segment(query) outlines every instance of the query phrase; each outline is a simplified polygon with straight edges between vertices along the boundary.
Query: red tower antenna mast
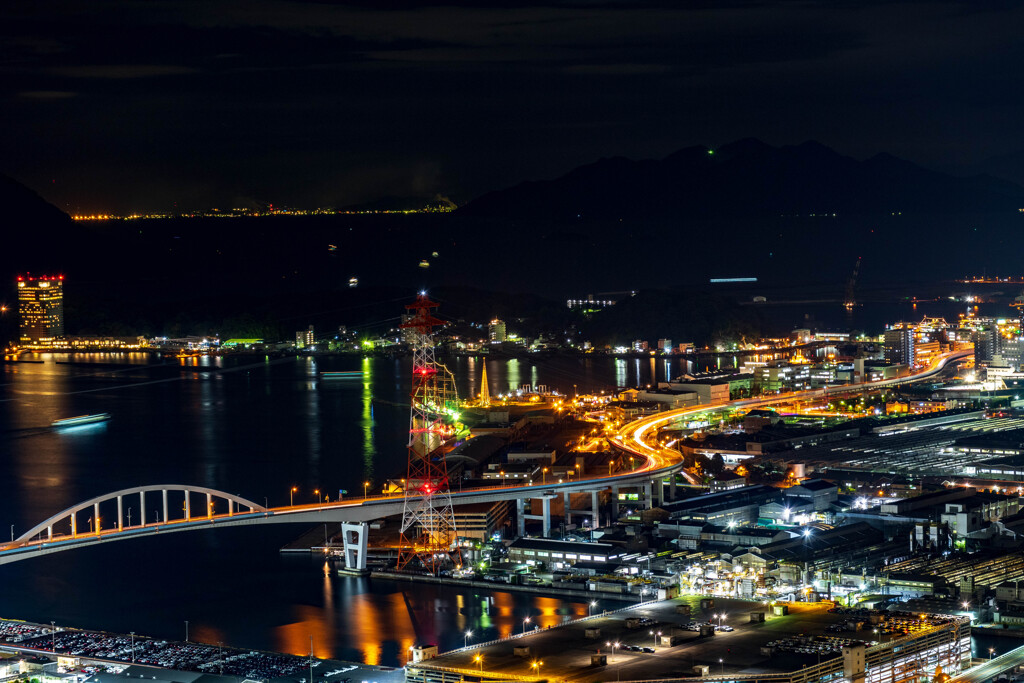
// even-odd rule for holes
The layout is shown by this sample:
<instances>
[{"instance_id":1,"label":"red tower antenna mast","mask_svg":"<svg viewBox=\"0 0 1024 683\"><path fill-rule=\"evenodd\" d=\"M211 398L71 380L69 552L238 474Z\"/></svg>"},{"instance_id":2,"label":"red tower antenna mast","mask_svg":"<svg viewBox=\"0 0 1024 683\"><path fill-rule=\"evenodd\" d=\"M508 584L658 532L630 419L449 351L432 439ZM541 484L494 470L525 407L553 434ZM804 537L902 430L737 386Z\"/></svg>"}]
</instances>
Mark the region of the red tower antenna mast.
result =
<instances>
[{"instance_id":1,"label":"red tower antenna mast","mask_svg":"<svg viewBox=\"0 0 1024 683\"><path fill-rule=\"evenodd\" d=\"M452 547L457 539L445 455L445 443L452 430L446 420L451 409L446 391L450 373L435 361L432 329L444 323L431 313L439 306L422 292L415 302L405 307L409 312L401 325L413 347L413 358L408 463L401 530L402 540L397 567L402 570L415 561L435 576L443 565L453 563L458 564L458 556L452 556Z\"/></svg>"}]
</instances>

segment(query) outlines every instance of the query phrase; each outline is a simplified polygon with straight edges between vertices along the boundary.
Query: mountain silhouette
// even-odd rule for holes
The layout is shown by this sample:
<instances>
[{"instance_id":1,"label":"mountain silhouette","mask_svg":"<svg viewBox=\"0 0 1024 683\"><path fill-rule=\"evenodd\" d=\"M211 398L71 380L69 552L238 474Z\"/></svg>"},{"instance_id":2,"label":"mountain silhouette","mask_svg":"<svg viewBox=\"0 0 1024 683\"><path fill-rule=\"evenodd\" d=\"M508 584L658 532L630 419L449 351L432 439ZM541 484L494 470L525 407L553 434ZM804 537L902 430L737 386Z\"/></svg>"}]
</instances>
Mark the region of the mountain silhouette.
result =
<instances>
[{"instance_id":1,"label":"mountain silhouette","mask_svg":"<svg viewBox=\"0 0 1024 683\"><path fill-rule=\"evenodd\" d=\"M778 148L749 137L714 149L700 146L684 148L660 160L635 161L620 157L603 159L573 170L558 179L528 182L481 196L458 210L465 215L564 221L577 219L660 218L683 215L692 218L829 214L953 213L1008 212L1024 206L1024 188L987 176L960 178L933 171L884 153L861 162L814 141Z\"/></svg>"}]
</instances>

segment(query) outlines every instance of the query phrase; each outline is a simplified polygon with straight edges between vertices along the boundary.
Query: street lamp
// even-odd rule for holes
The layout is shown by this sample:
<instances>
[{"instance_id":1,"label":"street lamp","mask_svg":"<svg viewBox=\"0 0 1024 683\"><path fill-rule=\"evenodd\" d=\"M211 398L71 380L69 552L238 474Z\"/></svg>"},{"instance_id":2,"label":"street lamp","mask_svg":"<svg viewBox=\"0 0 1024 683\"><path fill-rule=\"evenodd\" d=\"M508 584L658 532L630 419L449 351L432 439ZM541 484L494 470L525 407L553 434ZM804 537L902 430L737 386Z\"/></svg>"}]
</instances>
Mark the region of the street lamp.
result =
<instances>
[{"instance_id":1,"label":"street lamp","mask_svg":"<svg viewBox=\"0 0 1024 683\"><path fill-rule=\"evenodd\" d=\"M367 497L367 493L368 487L370 482L365 480L364 485L364 501Z\"/></svg>"},{"instance_id":2,"label":"street lamp","mask_svg":"<svg viewBox=\"0 0 1024 683\"><path fill-rule=\"evenodd\" d=\"M610 647L612 650L612 657L611 661L614 662L615 650L620 646L620 642L606 642L606 646Z\"/></svg>"},{"instance_id":3,"label":"street lamp","mask_svg":"<svg viewBox=\"0 0 1024 683\"><path fill-rule=\"evenodd\" d=\"M319 503L321 502L320 494L320 490L315 488L314 493L316 500L316 502Z\"/></svg>"},{"instance_id":4,"label":"street lamp","mask_svg":"<svg viewBox=\"0 0 1024 683\"><path fill-rule=\"evenodd\" d=\"M653 630L648 632L652 636L653 642L654 640L653 644L656 649L657 645L658 639L662 634L662 631L655 632Z\"/></svg>"},{"instance_id":5,"label":"street lamp","mask_svg":"<svg viewBox=\"0 0 1024 683\"><path fill-rule=\"evenodd\" d=\"M546 474L548 470L549 469L545 467L543 468L542 469L542 484L546 486Z\"/></svg>"},{"instance_id":6,"label":"street lamp","mask_svg":"<svg viewBox=\"0 0 1024 683\"><path fill-rule=\"evenodd\" d=\"M185 625L185 642L189 642L189 622L190 621L186 620L184 621Z\"/></svg>"},{"instance_id":7,"label":"street lamp","mask_svg":"<svg viewBox=\"0 0 1024 683\"><path fill-rule=\"evenodd\" d=\"M293 486L290 490L290 506L294 506L294 493L298 491L297 487Z\"/></svg>"},{"instance_id":8,"label":"street lamp","mask_svg":"<svg viewBox=\"0 0 1024 683\"><path fill-rule=\"evenodd\" d=\"M135 634L134 630L130 632L131 638L131 659L132 663L135 663L134 639Z\"/></svg>"},{"instance_id":9,"label":"street lamp","mask_svg":"<svg viewBox=\"0 0 1024 683\"><path fill-rule=\"evenodd\" d=\"M631 470L635 469L634 458L635 457L630 456L629 461L630 459L631 466Z\"/></svg>"},{"instance_id":10,"label":"street lamp","mask_svg":"<svg viewBox=\"0 0 1024 683\"><path fill-rule=\"evenodd\" d=\"M608 472L609 476L611 475L612 471L613 463L614 465L613 461L609 461L608 464Z\"/></svg>"},{"instance_id":11,"label":"street lamp","mask_svg":"<svg viewBox=\"0 0 1024 683\"><path fill-rule=\"evenodd\" d=\"M989 649L990 656L990 660L994 658L994 656L995 648L991 647Z\"/></svg>"},{"instance_id":12,"label":"street lamp","mask_svg":"<svg viewBox=\"0 0 1024 683\"><path fill-rule=\"evenodd\" d=\"M719 658L719 662L721 665L721 670L723 676L724 674L724 660L721 658Z\"/></svg>"},{"instance_id":13,"label":"street lamp","mask_svg":"<svg viewBox=\"0 0 1024 683\"><path fill-rule=\"evenodd\" d=\"M540 669L543 664L543 662L539 660L534 660L531 665L531 668L533 668L538 678L540 677Z\"/></svg>"},{"instance_id":14,"label":"street lamp","mask_svg":"<svg viewBox=\"0 0 1024 683\"><path fill-rule=\"evenodd\" d=\"M531 621L530 617L526 617L523 622L523 633L525 636L526 625Z\"/></svg>"},{"instance_id":15,"label":"street lamp","mask_svg":"<svg viewBox=\"0 0 1024 683\"><path fill-rule=\"evenodd\" d=\"M473 632L472 630L467 630L464 634L464 648L469 646L468 645L468 638L472 636Z\"/></svg>"},{"instance_id":16,"label":"street lamp","mask_svg":"<svg viewBox=\"0 0 1024 683\"><path fill-rule=\"evenodd\" d=\"M588 616L592 616L592 612L593 608L597 606L597 601L591 601L588 605Z\"/></svg>"},{"instance_id":17,"label":"street lamp","mask_svg":"<svg viewBox=\"0 0 1024 683\"><path fill-rule=\"evenodd\" d=\"M480 672L482 672L483 660L482 654L478 654L474 657L473 661L477 663L479 667Z\"/></svg>"}]
</instances>

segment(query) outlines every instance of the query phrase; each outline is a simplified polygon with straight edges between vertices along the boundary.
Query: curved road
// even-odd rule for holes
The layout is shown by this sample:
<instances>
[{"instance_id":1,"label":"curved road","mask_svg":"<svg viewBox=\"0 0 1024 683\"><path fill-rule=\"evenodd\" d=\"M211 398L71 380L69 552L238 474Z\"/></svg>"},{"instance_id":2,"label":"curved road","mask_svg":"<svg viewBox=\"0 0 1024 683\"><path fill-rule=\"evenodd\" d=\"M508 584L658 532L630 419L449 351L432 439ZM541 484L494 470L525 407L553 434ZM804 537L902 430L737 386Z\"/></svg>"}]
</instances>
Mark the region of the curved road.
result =
<instances>
[{"instance_id":1,"label":"curved road","mask_svg":"<svg viewBox=\"0 0 1024 683\"><path fill-rule=\"evenodd\" d=\"M561 493L600 490L612 486L632 486L653 483L680 471L693 485L698 483L683 469L680 452L651 443L661 427L686 416L738 407L755 407L796 399L823 397L830 393L830 389L818 389L672 410L639 419L623 426L609 441L617 448L640 459L642 464L633 469L607 474L595 474L561 482L479 488L451 493L454 504L477 503L524 498L553 497ZM54 534L53 539L21 539L0 545L0 564L83 546L139 536L216 527L272 523L360 522L403 513L404 495L366 497L328 503L288 506L244 513L212 515L100 530L92 533ZM835 387L831 393L868 390L928 379L942 372L949 363L972 356L973 350L949 353L939 357L927 370L902 378ZM74 508L70 508L54 518L62 521ZM112 500L122 490L96 500Z\"/></svg>"},{"instance_id":2,"label":"curved road","mask_svg":"<svg viewBox=\"0 0 1024 683\"><path fill-rule=\"evenodd\" d=\"M681 418L698 414L740 407L754 407L768 405L785 401L824 397L833 394L854 391L865 391L928 379L941 373L949 363L973 356L973 350L948 353L937 358L927 369L915 374L899 378L847 385L837 387L786 393L770 396L694 406L662 412L626 424L610 440L616 447L635 456L646 458L649 462L666 463L672 460L679 461L679 452L651 443L661 428ZM697 483L686 471L682 472L691 483Z\"/></svg>"}]
</instances>

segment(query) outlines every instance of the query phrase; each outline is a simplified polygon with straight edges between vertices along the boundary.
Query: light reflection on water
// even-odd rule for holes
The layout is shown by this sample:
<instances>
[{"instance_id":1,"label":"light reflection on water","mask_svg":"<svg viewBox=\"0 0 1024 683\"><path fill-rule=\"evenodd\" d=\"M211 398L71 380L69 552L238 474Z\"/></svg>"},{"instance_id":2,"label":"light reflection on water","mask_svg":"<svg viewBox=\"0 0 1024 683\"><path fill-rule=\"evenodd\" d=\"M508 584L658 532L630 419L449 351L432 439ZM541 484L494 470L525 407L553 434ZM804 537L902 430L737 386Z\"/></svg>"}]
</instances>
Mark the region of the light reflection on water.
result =
<instances>
[{"instance_id":1,"label":"light reflection on water","mask_svg":"<svg viewBox=\"0 0 1024 683\"><path fill-rule=\"evenodd\" d=\"M5 364L0 370L0 452L7 456L0 459L0 528L13 523L18 533L58 511L96 495L139 485L172 482L206 486L274 505L286 504L291 486L297 486L296 502L308 500L315 488L327 493L346 488L357 496L364 481L404 475L408 418L408 359L335 358L266 360L189 358L160 367L38 364ZM353 579L324 569L322 559L280 555L277 549L304 531L300 528L274 525L169 535L82 549L0 567L0 581L5 585L0 616L181 639L188 619L191 640L307 654L311 635L315 654L392 665L403 663L413 642L437 642L443 650L461 647L466 629L474 631L474 640L488 640L520 631L526 616L543 629L569 616L586 614L586 603L536 596ZM548 359L511 361L491 360L487 366L491 387L517 388L525 378L569 393L576 382L581 392L616 385L614 360ZM112 421L83 430L54 431L48 427L53 418L109 411ZM479 361L461 357L452 362L462 396L468 393L469 366L480 373ZM360 380L319 381L319 371L363 369ZM103 507L104 528L116 523L116 507ZM190 368L220 365L230 372L197 371ZM138 502L135 498L124 505L138 521Z\"/></svg>"}]
</instances>

